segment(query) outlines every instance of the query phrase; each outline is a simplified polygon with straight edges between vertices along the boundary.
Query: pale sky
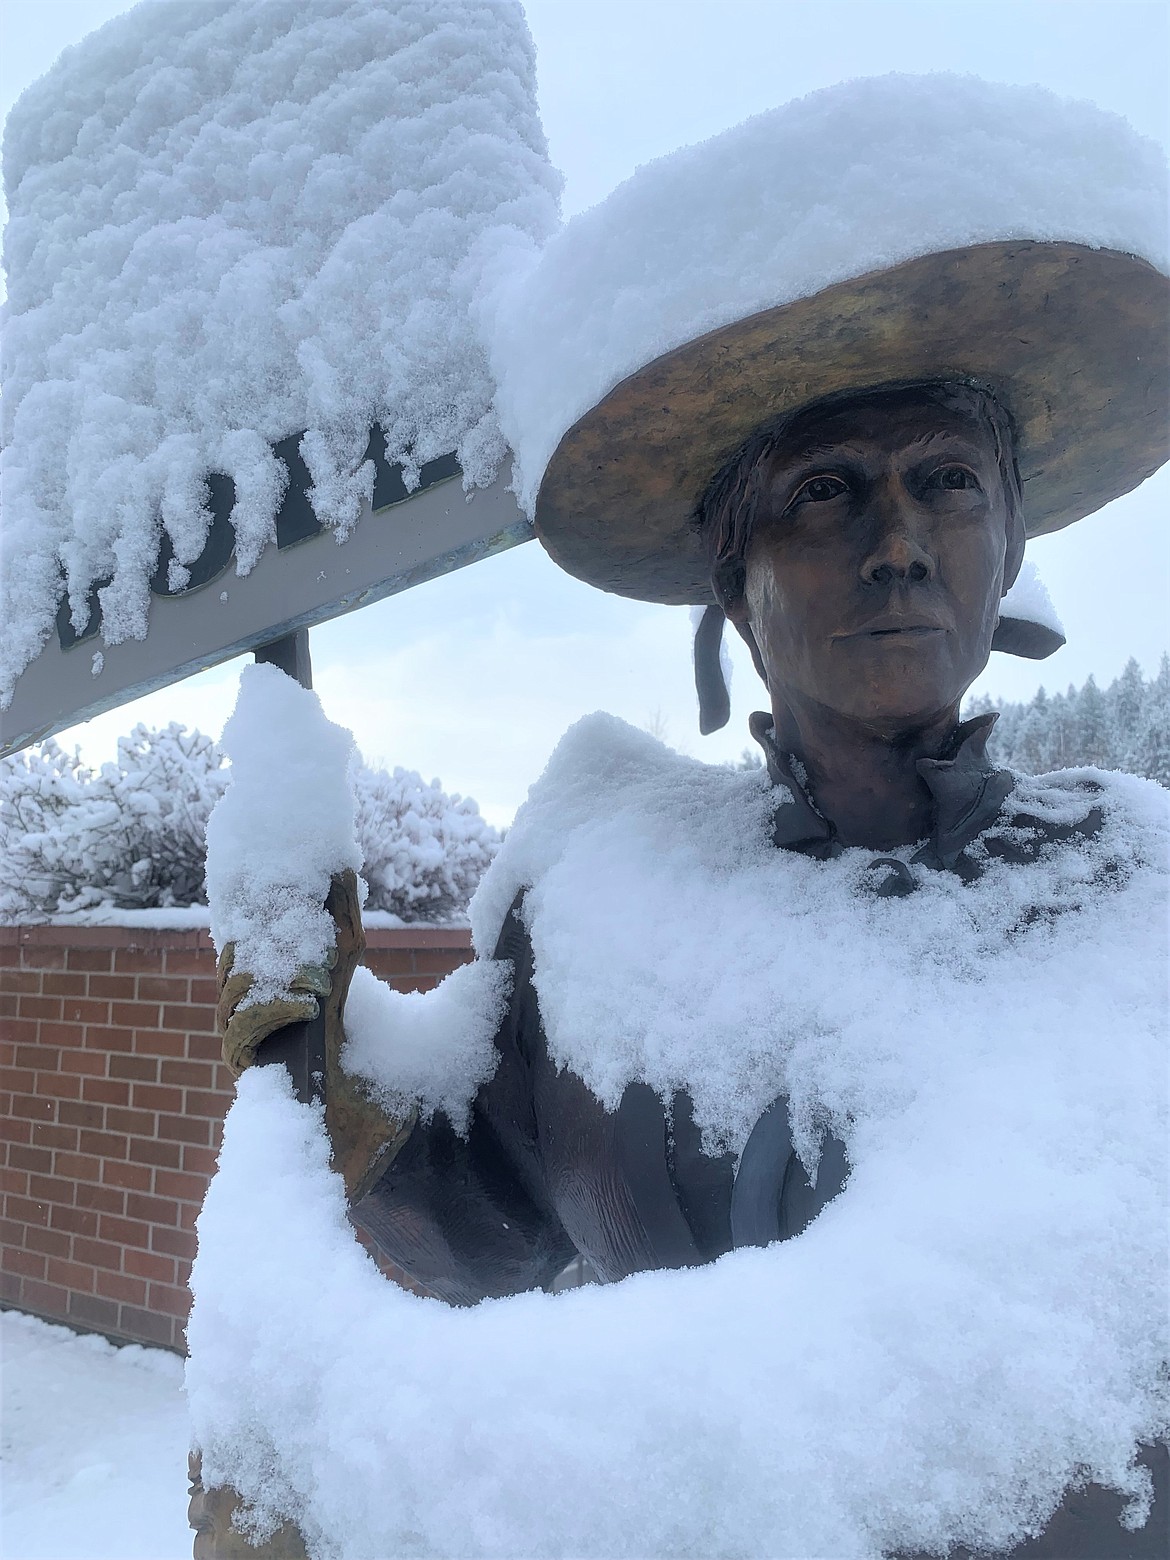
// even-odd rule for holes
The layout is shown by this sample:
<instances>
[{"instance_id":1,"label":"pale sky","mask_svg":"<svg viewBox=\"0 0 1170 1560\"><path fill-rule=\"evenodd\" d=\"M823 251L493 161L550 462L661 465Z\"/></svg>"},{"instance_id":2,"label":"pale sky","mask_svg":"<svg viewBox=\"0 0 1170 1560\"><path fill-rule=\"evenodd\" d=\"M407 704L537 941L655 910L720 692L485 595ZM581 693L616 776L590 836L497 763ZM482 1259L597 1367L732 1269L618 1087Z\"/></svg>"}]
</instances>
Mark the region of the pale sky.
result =
<instances>
[{"instance_id":1,"label":"pale sky","mask_svg":"<svg viewBox=\"0 0 1170 1560\"><path fill-rule=\"evenodd\" d=\"M919 0L915 3L782 0L530 0L526 7L538 53L540 103L554 163L566 174L565 215L594 204L639 165L811 90L851 77L896 71L962 70L1004 82L1037 83L1124 114L1138 130L1170 148L1170 6L1163 0L986 0ZM609 597L567 577L532 543L311 631L315 685L331 718L351 727L366 758L439 776L449 789L473 795L491 821L506 824L567 724L598 707L655 730L675 747L712 761L735 757L748 743L746 716L766 700L746 654L736 654L730 727L709 739L699 737L690 674L688 613ZM1133 654L1149 675L1170 643L1166 611L1170 593L1170 469L1065 533L1039 540L1030 548L1063 619L1070 644L1044 664L997 655L976 689L1015 700L1095 676L1107 684ZM70 44L129 7L114 0L0 0L0 113ZM239 661L171 687L60 735L94 762L112 756L116 738L138 722L182 721L217 735L233 704Z\"/></svg>"}]
</instances>

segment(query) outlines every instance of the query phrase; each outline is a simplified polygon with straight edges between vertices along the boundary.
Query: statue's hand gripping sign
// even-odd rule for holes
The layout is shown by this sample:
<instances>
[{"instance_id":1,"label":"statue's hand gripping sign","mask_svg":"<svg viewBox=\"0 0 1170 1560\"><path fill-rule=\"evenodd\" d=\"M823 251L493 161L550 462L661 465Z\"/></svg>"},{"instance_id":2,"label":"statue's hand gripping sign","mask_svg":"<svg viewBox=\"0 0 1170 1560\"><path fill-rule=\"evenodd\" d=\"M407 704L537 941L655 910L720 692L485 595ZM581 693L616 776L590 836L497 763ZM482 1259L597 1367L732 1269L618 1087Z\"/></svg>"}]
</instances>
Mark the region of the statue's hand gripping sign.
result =
<instances>
[{"instance_id":1,"label":"statue's hand gripping sign","mask_svg":"<svg viewBox=\"0 0 1170 1560\"><path fill-rule=\"evenodd\" d=\"M1122 121L1038 92L949 77L858 82L783 108L643 170L594 211L558 230L522 14L500 3L147 7L107 29L24 102L9 141L13 211L5 652L14 745L100 704L47 694L61 665L117 698L535 532L558 563L601 589L707 609L695 652L705 722L725 720L717 642L728 620L750 645L770 706L752 718L768 767L743 775L693 762L601 715L570 732L519 816L471 908L478 958L426 996L396 994L362 968L347 735L272 668L249 669L226 734L234 780L209 829L208 877L229 1057L242 1075L200 1226L188 1385L203 1472L196 1554L636 1556L1160 1555L1166 1535L1166 1013L1160 938L1167 898L1165 795L1151 783L1081 771L1031 779L995 769L984 749L992 716L960 722L960 699L993 648L1043 655L1059 636L1021 586L1026 538L1068 525L1138 484L1167 457L1165 167ZM314 1025L295 1097L282 1068L256 1067L292 1016ZM356 1241L353 1225L435 1299L386 1285ZM542 1292L578 1252L604 1282L566 1297Z\"/></svg>"}]
</instances>

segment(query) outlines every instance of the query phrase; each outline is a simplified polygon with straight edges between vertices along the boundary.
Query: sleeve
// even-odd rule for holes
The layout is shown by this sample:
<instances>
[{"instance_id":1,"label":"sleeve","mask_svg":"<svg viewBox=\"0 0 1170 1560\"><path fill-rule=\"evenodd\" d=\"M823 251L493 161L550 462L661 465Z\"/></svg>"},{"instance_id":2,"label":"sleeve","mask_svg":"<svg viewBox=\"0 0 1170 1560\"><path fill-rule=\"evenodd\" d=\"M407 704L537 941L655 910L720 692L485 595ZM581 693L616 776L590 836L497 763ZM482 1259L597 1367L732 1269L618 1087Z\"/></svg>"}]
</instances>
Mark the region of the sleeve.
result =
<instances>
[{"instance_id":1,"label":"sleeve","mask_svg":"<svg viewBox=\"0 0 1170 1560\"><path fill-rule=\"evenodd\" d=\"M495 1073L475 1099L468 1135L462 1139L441 1115L417 1126L382 1177L350 1212L355 1224L373 1241L382 1255L431 1293L453 1304L465 1305L542 1286L549 1282L577 1255L552 1206L540 1160L532 1088L533 1063L546 1047L532 978L533 952L520 915L521 895L509 910L494 953L514 966L512 996L494 1041L500 1057Z\"/></svg>"}]
</instances>

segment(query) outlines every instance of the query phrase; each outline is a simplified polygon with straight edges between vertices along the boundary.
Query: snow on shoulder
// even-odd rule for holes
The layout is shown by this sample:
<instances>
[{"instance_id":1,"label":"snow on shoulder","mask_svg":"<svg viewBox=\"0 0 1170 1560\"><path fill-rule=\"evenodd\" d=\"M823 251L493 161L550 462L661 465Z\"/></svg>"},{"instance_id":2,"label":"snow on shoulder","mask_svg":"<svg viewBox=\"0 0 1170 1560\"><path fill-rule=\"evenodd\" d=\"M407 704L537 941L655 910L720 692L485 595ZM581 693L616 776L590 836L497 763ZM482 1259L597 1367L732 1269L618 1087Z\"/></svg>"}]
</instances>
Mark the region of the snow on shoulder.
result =
<instances>
[{"instance_id":1,"label":"snow on shoulder","mask_svg":"<svg viewBox=\"0 0 1170 1560\"><path fill-rule=\"evenodd\" d=\"M1135 1450L1167 1432L1166 1018L1167 796L1156 784L1088 770L1018 781L1011 829L1038 815L1069 823L1097 807L1101 824L1017 867L990 860L977 883L924 869L915 894L881 900L865 888L867 851L820 863L770 845L767 819L787 799L762 777L707 768L606 717L590 717L568 735L510 832L472 910L481 949L487 949L517 889L525 886L540 1001L554 1052L610 1100L631 1077L692 1088L708 1144L736 1147L761 1106L787 1091L806 1157L829 1127L846 1142L851 1174L843 1192L799 1238L710 1264L556 1296L532 1293L460 1310L385 1285L351 1233L318 1110L298 1104L273 1069L245 1073L200 1224L188 1385L208 1479L231 1478L265 1518L294 1517L317 1556L839 1556L1005 1549L1043 1527L1067 1488L1090 1479L1122 1492L1135 1525L1147 1515L1149 1487Z\"/></svg>"},{"instance_id":2,"label":"snow on shoulder","mask_svg":"<svg viewBox=\"0 0 1170 1560\"><path fill-rule=\"evenodd\" d=\"M891 75L837 84L752 118L718 136L645 165L597 206L571 219L530 265L512 274L490 305L501 422L518 460L520 496L531 509L544 470L563 434L622 379L668 351L722 325L920 255L1004 239L1064 240L1136 254L1165 269L1167 263L1166 168L1162 150L1119 117L1086 102L1061 99L1039 87L992 84L968 75Z\"/></svg>"},{"instance_id":3,"label":"snow on shoulder","mask_svg":"<svg viewBox=\"0 0 1170 1560\"><path fill-rule=\"evenodd\" d=\"M468 311L480 272L545 238L558 224L559 176L551 167L535 101L534 52L521 7L507 0L280 0L237 0L232 5L139 5L70 49L18 102L5 124L4 175L9 212L4 258L8 282L3 393L5 552L0 569L0 708L49 633L66 573L75 626L84 626L90 589L99 583L105 641L143 637L161 534L173 542L175 579L202 553L210 521L205 480L210 471L231 476L237 569L246 574L272 535L286 475L269 446L302 432L317 515L344 536L374 478L364 454L373 423L385 429L389 462L403 461L409 483L421 463L455 449L468 483L489 482L505 450L491 405L494 386Z\"/></svg>"}]
</instances>

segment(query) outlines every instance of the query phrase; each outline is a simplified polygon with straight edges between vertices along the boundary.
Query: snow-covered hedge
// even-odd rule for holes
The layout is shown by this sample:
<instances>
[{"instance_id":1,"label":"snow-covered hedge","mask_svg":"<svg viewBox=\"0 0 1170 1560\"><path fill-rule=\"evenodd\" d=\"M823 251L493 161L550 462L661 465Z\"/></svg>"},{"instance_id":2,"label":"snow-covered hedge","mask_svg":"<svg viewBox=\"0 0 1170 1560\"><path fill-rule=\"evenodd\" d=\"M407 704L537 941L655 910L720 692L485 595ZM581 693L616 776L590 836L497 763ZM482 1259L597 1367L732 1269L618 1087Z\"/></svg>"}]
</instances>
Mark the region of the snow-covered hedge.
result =
<instances>
[{"instance_id":1,"label":"snow-covered hedge","mask_svg":"<svg viewBox=\"0 0 1170 1560\"><path fill-rule=\"evenodd\" d=\"M206 820L230 779L222 751L210 737L173 722L161 731L140 725L119 741L117 760L94 771L51 739L23 754L0 762L0 921L35 921L107 906L134 911L205 904ZM359 765L354 773L358 833L369 894L367 909L391 912L407 921L443 921L460 917L498 846L499 835L480 815L475 801L445 794L438 779L427 784L418 773L397 767L392 773Z\"/></svg>"}]
</instances>

